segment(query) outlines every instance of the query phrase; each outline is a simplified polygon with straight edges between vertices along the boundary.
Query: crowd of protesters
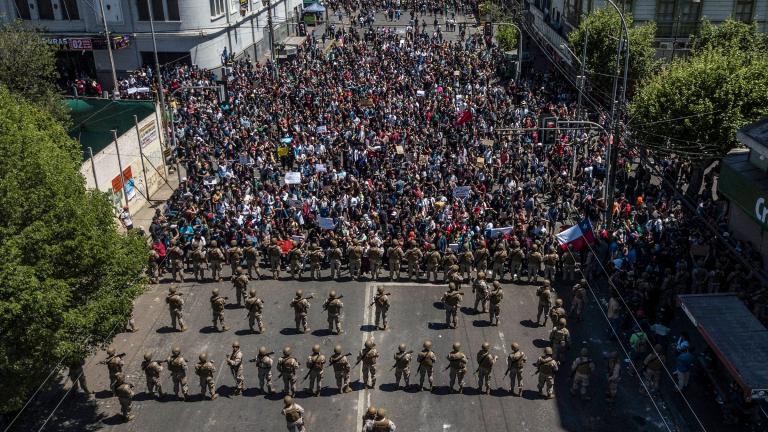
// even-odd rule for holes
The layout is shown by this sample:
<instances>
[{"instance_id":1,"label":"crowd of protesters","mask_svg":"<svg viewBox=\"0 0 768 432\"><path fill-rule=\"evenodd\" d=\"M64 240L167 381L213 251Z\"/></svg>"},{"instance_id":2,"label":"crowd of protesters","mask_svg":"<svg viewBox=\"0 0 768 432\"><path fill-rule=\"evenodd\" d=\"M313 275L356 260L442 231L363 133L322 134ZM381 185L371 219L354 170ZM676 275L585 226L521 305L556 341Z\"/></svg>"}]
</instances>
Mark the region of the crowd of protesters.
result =
<instances>
[{"instance_id":1,"label":"crowd of protesters","mask_svg":"<svg viewBox=\"0 0 768 432\"><path fill-rule=\"evenodd\" d=\"M294 57L280 64L235 60L227 81L227 100L221 101L216 90L184 89L193 86L216 86L217 75L193 66L178 65L163 72L168 92L180 89L173 100L176 153L187 174L164 214L158 213L149 230L160 263L173 243L182 246L187 254L214 241L219 245L256 246L267 265L267 248L276 240L293 248L319 247L327 252L333 242L346 251L353 243L385 250L396 243L458 254L488 248L490 261L499 249L522 248L527 260L533 250L558 254L558 270L571 252L560 250L554 237L559 228L590 218L598 241L575 256L585 277L593 281L608 275L612 293L608 308L609 318L622 337L643 336L634 338L632 358L642 364L654 343L670 345L663 330L672 324L677 293L736 292L761 321L768 321L767 295L752 271L763 266L748 242L732 242L752 266L743 266L707 225L716 227L728 239L722 203L713 199L711 175L705 181L694 211L685 206L676 192L690 182L690 165L673 157L655 157L668 182L660 182L648 168L627 153L619 157L615 203L609 225L605 219L604 183L607 135L595 130L536 130L552 119L577 119L573 88L553 76L529 70L519 82L499 79L496 71L503 54L477 34L450 42L427 34L416 25L401 33L390 29L353 26L328 30L329 46L311 36ZM387 11L391 2L373 2L363 11L352 1L333 3L335 13L367 17L370 10ZM129 85L150 84L151 77L146 71L125 81ZM605 125L605 114L593 113L589 119ZM618 292L630 307L618 306Z\"/></svg>"}]
</instances>

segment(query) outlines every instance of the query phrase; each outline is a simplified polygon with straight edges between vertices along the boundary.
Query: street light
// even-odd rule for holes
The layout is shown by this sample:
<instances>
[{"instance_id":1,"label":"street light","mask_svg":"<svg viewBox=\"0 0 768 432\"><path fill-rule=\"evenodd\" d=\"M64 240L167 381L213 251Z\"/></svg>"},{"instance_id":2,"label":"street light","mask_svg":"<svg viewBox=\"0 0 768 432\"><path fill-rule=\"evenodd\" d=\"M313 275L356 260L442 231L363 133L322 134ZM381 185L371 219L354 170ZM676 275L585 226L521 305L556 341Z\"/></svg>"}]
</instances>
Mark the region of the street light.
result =
<instances>
[{"instance_id":1,"label":"street light","mask_svg":"<svg viewBox=\"0 0 768 432\"><path fill-rule=\"evenodd\" d=\"M269 36L270 40L269 41L270 57L273 63L275 62L274 43L274 37L273 26L272 13L271 0L262 0L263 6L267 8L268 16L268 23L267 23L269 30Z\"/></svg>"}]
</instances>

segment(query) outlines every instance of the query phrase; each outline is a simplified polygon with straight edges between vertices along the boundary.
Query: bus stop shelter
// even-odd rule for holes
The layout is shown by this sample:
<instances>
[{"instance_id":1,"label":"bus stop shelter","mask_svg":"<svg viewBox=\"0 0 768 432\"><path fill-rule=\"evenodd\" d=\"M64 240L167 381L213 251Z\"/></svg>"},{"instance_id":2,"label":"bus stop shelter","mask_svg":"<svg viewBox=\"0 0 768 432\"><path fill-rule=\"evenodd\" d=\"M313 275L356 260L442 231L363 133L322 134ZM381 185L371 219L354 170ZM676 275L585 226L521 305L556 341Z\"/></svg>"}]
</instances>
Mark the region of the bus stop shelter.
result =
<instances>
[{"instance_id":1,"label":"bus stop shelter","mask_svg":"<svg viewBox=\"0 0 768 432\"><path fill-rule=\"evenodd\" d=\"M745 398L764 399L768 393L768 333L768 329L756 318L736 295L729 294L678 295L679 305L733 379L740 387Z\"/></svg>"}]
</instances>

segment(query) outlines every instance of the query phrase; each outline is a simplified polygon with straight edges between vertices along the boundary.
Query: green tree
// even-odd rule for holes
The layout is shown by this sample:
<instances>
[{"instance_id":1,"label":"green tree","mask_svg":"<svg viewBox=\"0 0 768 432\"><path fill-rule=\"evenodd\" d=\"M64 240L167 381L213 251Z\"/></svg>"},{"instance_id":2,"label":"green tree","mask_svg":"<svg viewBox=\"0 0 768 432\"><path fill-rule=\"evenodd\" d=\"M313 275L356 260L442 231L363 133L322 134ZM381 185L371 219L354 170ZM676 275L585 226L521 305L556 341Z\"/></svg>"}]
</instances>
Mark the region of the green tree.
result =
<instances>
[{"instance_id":1,"label":"green tree","mask_svg":"<svg viewBox=\"0 0 768 432\"><path fill-rule=\"evenodd\" d=\"M488 18L493 22L498 22L502 21L505 15L503 10L496 2L490 1L486 1L482 3L478 6L479 14L479 18L482 22Z\"/></svg>"},{"instance_id":2,"label":"green tree","mask_svg":"<svg viewBox=\"0 0 768 432\"><path fill-rule=\"evenodd\" d=\"M678 59L644 82L635 95L629 107L630 119L629 126L633 137L638 139L638 144L658 153L676 154L691 161L693 165L693 174L688 193L698 193L704 168L725 154L737 145L736 130L768 114L768 54L718 49L698 52L689 58Z\"/></svg>"},{"instance_id":3,"label":"green tree","mask_svg":"<svg viewBox=\"0 0 768 432\"><path fill-rule=\"evenodd\" d=\"M591 12L568 36L572 50L576 53L581 54L586 40L587 46L587 55L586 68L589 79L598 97L605 102L609 102L616 70L617 45L619 36L623 34L620 16L612 7L607 6ZM631 14L625 14L625 19L628 27L630 52L628 93L632 93L639 82L651 75L656 68L655 51L653 45L656 29L655 23L650 23L637 26L632 26L633 20ZM623 74L623 56L622 59L620 76Z\"/></svg>"},{"instance_id":4,"label":"green tree","mask_svg":"<svg viewBox=\"0 0 768 432\"><path fill-rule=\"evenodd\" d=\"M519 32L514 26L508 25L500 25L496 33L495 37L501 50L506 51L517 50L518 46L518 36Z\"/></svg>"},{"instance_id":5,"label":"green tree","mask_svg":"<svg viewBox=\"0 0 768 432\"><path fill-rule=\"evenodd\" d=\"M142 237L119 234L111 203L105 194L87 190L79 170L81 159L78 145L67 136L63 128L49 113L26 101L21 101L0 85L0 257L0 413L19 409L31 391L40 384L61 357L68 361L84 358L92 349L108 344L115 332L121 330L132 310L132 300L141 292L144 281L139 277L148 257L148 249Z\"/></svg>"},{"instance_id":6,"label":"green tree","mask_svg":"<svg viewBox=\"0 0 768 432\"><path fill-rule=\"evenodd\" d=\"M691 36L691 49L694 54L710 49L732 49L746 51L768 52L768 35L758 31L756 21L750 24L729 19L715 26L707 20L703 21L697 34Z\"/></svg>"},{"instance_id":7,"label":"green tree","mask_svg":"<svg viewBox=\"0 0 768 432\"><path fill-rule=\"evenodd\" d=\"M0 24L0 83L8 88L11 92L28 100L38 105L49 112L59 121L68 121L68 111L60 96L56 83L59 76L56 70L55 50L43 40L39 33L26 26L20 21Z\"/></svg>"}]
</instances>

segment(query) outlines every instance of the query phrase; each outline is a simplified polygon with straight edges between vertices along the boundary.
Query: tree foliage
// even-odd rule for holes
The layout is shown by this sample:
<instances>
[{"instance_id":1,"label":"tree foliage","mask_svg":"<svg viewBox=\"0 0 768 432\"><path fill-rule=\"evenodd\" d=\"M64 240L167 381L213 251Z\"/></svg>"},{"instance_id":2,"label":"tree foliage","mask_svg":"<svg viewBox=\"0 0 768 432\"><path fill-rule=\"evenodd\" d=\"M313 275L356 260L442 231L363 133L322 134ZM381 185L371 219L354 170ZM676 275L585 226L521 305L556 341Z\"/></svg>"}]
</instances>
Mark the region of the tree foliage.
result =
<instances>
[{"instance_id":1,"label":"tree foliage","mask_svg":"<svg viewBox=\"0 0 768 432\"><path fill-rule=\"evenodd\" d=\"M514 26L508 25L500 25L496 33L495 37L501 50L506 51L517 50L518 46L518 42L519 32Z\"/></svg>"},{"instance_id":2,"label":"tree foliage","mask_svg":"<svg viewBox=\"0 0 768 432\"><path fill-rule=\"evenodd\" d=\"M691 41L691 49L694 54L711 49L717 49L764 52L768 52L768 35L758 31L756 21L750 24L729 19L715 26L707 20L703 21L697 34L692 36Z\"/></svg>"},{"instance_id":3,"label":"tree foliage","mask_svg":"<svg viewBox=\"0 0 768 432\"><path fill-rule=\"evenodd\" d=\"M768 55L736 50L708 49L685 59L678 59L645 82L635 95L630 106L630 128L633 134L644 145L656 151L674 153L695 161L708 161L723 156L738 143L735 136L737 129L768 114Z\"/></svg>"},{"instance_id":4,"label":"tree foliage","mask_svg":"<svg viewBox=\"0 0 768 432\"><path fill-rule=\"evenodd\" d=\"M593 88L601 99L609 101L613 83L613 76L616 72L617 46L619 36L623 34L620 16L612 7L608 6L592 11L568 36L570 44L574 52L581 54L586 40L587 46L587 54L586 69ZM655 23L650 23L637 26L632 25L633 20L631 14L625 14L625 19L628 27L630 56L628 77L629 81L627 92L631 93L640 81L651 75L656 68L655 51L653 45L656 29ZM623 74L623 57L620 75Z\"/></svg>"},{"instance_id":5,"label":"tree foliage","mask_svg":"<svg viewBox=\"0 0 768 432\"><path fill-rule=\"evenodd\" d=\"M491 22L498 22L502 21L505 15L503 10L496 2L490 1L484 1L478 6L480 20L485 20L489 17Z\"/></svg>"},{"instance_id":6,"label":"tree foliage","mask_svg":"<svg viewBox=\"0 0 768 432\"><path fill-rule=\"evenodd\" d=\"M78 145L67 136L62 126L47 112L28 102L20 101L4 87L0 85L0 257L0 413L19 409L32 390L39 385L62 357L67 361L84 358L91 349L108 343L116 330L120 331L132 309L132 300L141 291L143 281L137 278L147 260L148 250L143 238L119 234L112 207L105 194L87 190L79 169L81 159Z\"/></svg>"},{"instance_id":7,"label":"tree foliage","mask_svg":"<svg viewBox=\"0 0 768 432\"><path fill-rule=\"evenodd\" d=\"M11 92L36 104L50 113L59 121L68 121L68 112L61 99L55 81L59 78L56 69L55 50L43 40L39 33L27 27L20 21L0 24L0 83L8 88Z\"/></svg>"}]
</instances>

